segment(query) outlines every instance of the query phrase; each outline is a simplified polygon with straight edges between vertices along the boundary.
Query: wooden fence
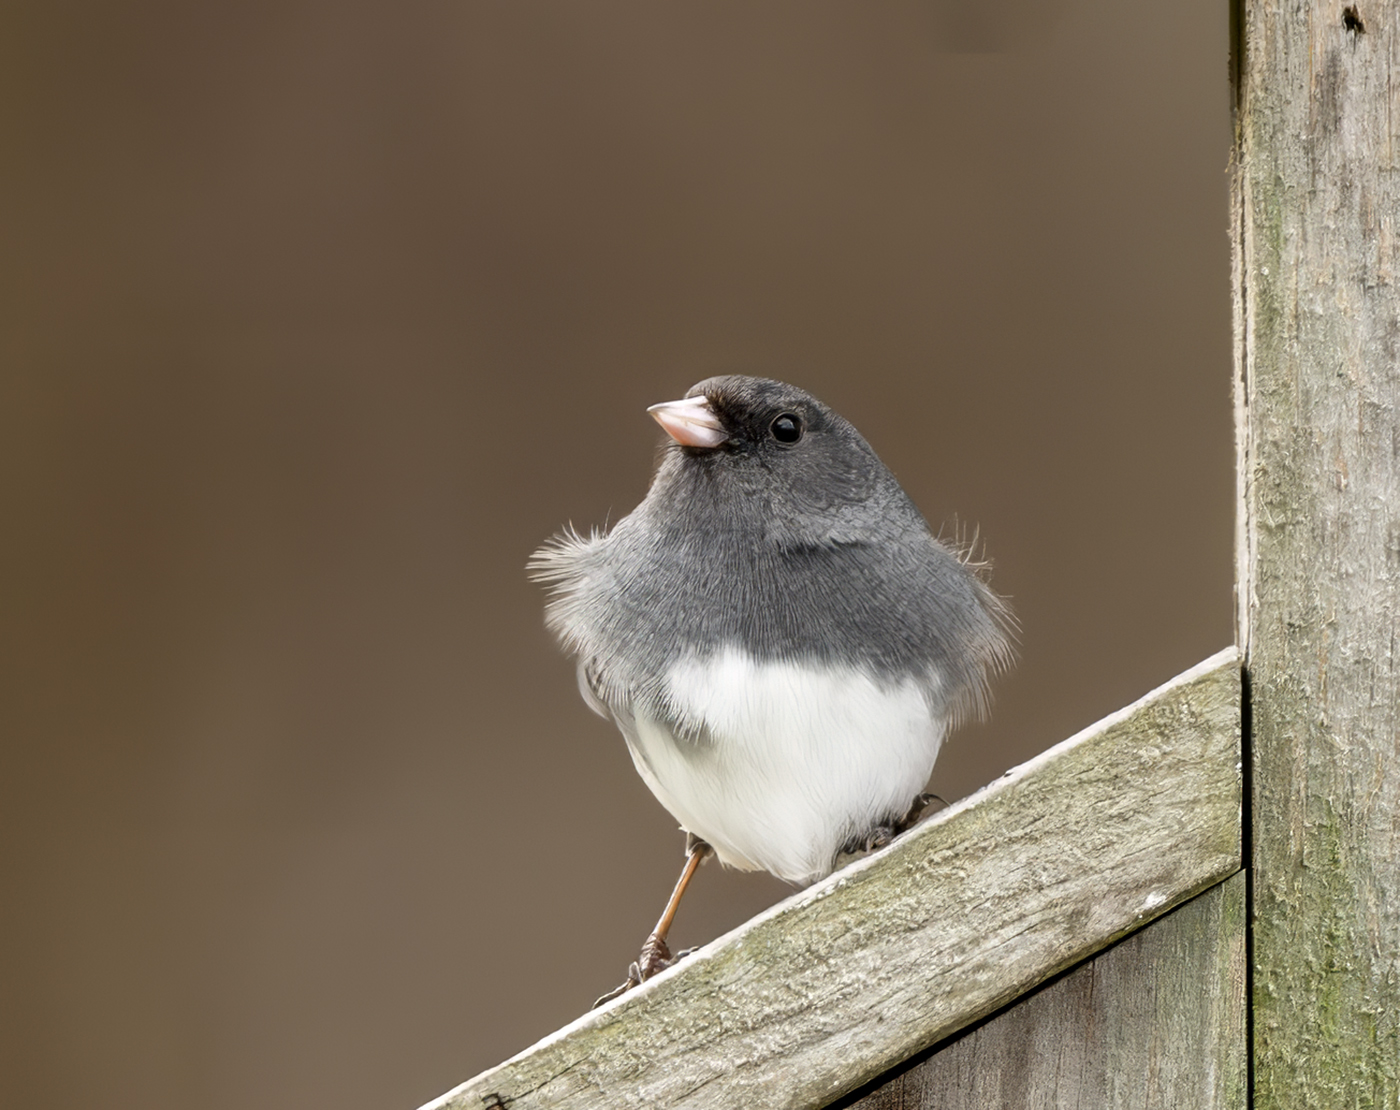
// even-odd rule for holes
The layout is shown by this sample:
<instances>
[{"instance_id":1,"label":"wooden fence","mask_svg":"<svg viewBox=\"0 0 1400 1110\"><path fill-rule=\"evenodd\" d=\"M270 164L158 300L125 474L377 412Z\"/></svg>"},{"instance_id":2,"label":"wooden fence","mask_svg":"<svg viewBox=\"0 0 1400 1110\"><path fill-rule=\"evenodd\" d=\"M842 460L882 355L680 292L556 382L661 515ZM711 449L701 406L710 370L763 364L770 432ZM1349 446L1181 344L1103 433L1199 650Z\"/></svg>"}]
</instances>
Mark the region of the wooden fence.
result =
<instances>
[{"instance_id":1,"label":"wooden fence","mask_svg":"<svg viewBox=\"0 0 1400 1110\"><path fill-rule=\"evenodd\" d=\"M1233 208L1238 486L1238 643L948 810L883 850L782 903L651 981L430 1104L443 1110L489 1107L826 1107L984 1109L1017 1107L1372 1108L1400 1106L1400 458L1400 300L1395 283L1400 144L1400 0L1351 5L1335 0L1240 0L1231 20L1235 128Z\"/></svg>"}]
</instances>

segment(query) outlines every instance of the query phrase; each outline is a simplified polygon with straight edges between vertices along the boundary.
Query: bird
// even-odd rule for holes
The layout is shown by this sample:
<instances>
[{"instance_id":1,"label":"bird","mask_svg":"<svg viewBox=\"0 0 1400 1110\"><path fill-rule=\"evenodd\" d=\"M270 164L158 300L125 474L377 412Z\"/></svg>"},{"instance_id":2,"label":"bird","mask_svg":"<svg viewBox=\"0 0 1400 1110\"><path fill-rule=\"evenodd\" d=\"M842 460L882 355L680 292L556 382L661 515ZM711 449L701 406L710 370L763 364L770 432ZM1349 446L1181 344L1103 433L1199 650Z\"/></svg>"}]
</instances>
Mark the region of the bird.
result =
<instances>
[{"instance_id":1,"label":"bird","mask_svg":"<svg viewBox=\"0 0 1400 1110\"><path fill-rule=\"evenodd\" d=\"M695 384L682 398L647 409L667 434L646 498L608 530L581 534L570 525L533 553L527 570L548 588L545 623L575 660L579 690L586 704L620 729L638 774L687 835L685 864L672 896L621 987L598 1000L598 1006L674 963L666 940L680 899L701 861L712 853L729 868L770 873L800 888L829 875L845 855L883 846L917 819L931 795L922 794L946 734L964 721L986 715L991 679L1011 664L1016 626L1008 604L985 581L983 565L937 538L895 477L851 423L799 387L761 377L725 374Z\"/></svg>"}]
</instances>

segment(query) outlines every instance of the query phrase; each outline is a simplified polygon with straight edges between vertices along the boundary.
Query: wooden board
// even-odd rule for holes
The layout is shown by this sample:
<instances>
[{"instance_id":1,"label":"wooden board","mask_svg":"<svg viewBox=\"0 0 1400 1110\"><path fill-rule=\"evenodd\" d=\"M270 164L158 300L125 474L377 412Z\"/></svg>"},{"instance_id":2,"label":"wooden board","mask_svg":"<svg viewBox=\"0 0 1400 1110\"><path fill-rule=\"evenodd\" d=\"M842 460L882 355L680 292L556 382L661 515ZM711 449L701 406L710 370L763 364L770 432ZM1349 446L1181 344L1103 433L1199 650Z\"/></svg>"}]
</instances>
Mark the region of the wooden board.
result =
<instances>
[{"instance_id":1,"label":"wooden board","mask_svg":"<svg viewBox=\"0 0 1400 1110\"><path fill-rule=\"evenodd\" d=\"M1244 876L1242 872L1197 897L923 1058L878 1081L875 1090L840 1107L861 1110L1242 1110L1246 1106Z\"/></svg>"},{"instance_id":2,"label":"wooden board","mask_svg":"<svg viewBox=\"0 0 1400 1110\"><path fill-rule=\"evenodd\" d=\"M594 1012L429 1105L454 1110L504 1104L513 1107L813 1107L825 1105L1233 873L1240 868L1239 665L1233 647L1010 773L876 853L780 904L622 998Z\"/></svg>"},{"instance_id":3,"label":"wooden board","mask_svg":"<svg viewBox=\"0 0 1400 1110\"><path fill-rule=\"evenodd\" d=\"M1253 761L1255 1096L1259 1108L1400 1106L1400 658L1396 635L1400 612L1400 262L1396 252L1400 210L1400 1L1243 0L1237 84L1236 219L1236 330L1239 382L1241 639L1251 686Z\"/></svg>"}]
</instances>

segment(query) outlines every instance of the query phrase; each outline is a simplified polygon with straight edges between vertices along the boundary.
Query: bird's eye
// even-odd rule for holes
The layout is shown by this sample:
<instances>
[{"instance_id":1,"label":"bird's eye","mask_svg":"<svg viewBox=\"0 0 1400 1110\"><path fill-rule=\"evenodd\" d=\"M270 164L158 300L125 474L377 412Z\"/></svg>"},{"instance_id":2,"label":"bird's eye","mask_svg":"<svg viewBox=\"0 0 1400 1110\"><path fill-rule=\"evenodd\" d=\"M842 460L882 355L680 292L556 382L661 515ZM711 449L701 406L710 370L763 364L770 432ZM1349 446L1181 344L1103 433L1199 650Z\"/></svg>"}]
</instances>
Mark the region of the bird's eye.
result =
<instances>
[{"instance_id":1,"label":"bird's eye","mask_svg":"<svg viewBox=\"0 0 1400 1110\"><path fill-rule=\"evenodd\" d=\"M776 417L770 425L770 431L774 438L780 442L786 444L796 443L802 437L803 431L802 423L799 417L791 413L783 413Z\"/></svg>"}]
</instances>

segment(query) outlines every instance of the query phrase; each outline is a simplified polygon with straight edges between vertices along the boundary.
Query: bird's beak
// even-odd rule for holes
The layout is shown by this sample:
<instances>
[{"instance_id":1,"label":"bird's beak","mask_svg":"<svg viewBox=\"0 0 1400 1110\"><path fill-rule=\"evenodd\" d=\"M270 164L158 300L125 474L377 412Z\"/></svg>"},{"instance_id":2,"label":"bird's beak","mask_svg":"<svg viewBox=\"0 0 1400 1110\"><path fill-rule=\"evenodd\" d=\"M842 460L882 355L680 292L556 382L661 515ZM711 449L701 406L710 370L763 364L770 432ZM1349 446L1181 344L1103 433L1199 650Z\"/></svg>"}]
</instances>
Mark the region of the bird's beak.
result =
<instances>
[{"instance_id":1,"label":"bird's beak","mask_svg":"<svg viewBox=\"0 0 1400 1110\"><path fill-rule=\"evenodd\" d=\"M651 405L647 410L668 434L680 445L698 448L716 448L730 438L707 398L703 396Z\"/></svg>"}]
</instances>

